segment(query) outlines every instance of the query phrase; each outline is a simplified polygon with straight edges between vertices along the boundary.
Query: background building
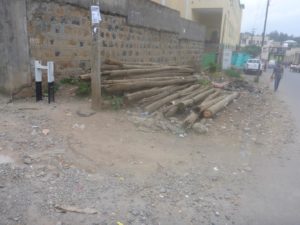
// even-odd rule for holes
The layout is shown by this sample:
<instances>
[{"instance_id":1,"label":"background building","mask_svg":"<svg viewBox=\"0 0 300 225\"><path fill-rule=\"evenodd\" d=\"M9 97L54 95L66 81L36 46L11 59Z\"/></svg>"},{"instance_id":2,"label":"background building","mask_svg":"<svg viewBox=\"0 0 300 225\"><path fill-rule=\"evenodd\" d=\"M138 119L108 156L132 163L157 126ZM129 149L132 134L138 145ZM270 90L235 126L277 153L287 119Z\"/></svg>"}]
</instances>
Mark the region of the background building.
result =
<instances>
[{"instance_id":1,"label":"background building","mask_svg":"<svg viewBox=\"0 0 300 225\"><path fill-rule=\"evenodd\" d=\"M153 0L153 1L179 11L182 17L199 23L206 27L206 43L211 44L218 44L222 47L227 48L234 50L239 45L240 41L240 30L241 28L242 12L245 6L240 3L240 0Z\"/></svg>"},{"instance_id":2,"label":"background building","mask_svg":"<svg viewBox=\"0 0 300 225\"><path fill-rule=\"evenodd\" d=\"M252 45L259 46L259 48L262 44L262 40L264 38L260 35L254 35L250 33L242 33L241 35L241 39L240 46L243 47ZM269 41L270 40L268 36L265 36L264 45L267 45Z\"/></svg>"}]
</instances>

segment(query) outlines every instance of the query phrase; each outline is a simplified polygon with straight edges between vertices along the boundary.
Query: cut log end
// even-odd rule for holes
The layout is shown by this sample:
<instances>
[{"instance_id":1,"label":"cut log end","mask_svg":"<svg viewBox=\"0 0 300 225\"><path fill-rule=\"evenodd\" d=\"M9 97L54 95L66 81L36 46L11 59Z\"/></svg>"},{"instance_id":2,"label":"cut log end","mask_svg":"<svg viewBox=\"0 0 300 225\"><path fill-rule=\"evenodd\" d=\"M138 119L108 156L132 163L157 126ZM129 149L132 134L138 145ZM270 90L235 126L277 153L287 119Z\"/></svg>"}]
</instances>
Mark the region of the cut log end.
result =
<instances>
[{"instance_id":1,"label":"cut log end","mask_svg":"<svg viewBox=\"0 0 300 225\"><path fill-rule=\"evenodd\" d=\"M211 111L207 110L206 109L203 113L203 117L206 118L212 118L213 115Z\"/></svg>"}]
</instances>

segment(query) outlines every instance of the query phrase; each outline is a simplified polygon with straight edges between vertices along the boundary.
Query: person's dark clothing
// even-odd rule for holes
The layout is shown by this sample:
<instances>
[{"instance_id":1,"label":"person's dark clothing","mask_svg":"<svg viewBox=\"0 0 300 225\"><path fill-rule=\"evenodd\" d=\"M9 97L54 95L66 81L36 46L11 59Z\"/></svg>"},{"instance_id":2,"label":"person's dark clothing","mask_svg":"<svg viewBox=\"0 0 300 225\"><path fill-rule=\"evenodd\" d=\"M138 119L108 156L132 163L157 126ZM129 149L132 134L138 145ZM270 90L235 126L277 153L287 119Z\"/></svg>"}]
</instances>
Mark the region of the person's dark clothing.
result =
<instances>
[{"instance_id":1,"label":"person's dark clothing","mask_svg":"<svg viewBox=\"0 0 300 225\"><path fill-rule=\"evenodd\" d=\"M277 90L279 86L280 81L282 77L283 72L283 68L279 65L276 65L273 71L273 75L275 76L274 79L274 91L278 91Z\"/></svg>"}]
</instances>

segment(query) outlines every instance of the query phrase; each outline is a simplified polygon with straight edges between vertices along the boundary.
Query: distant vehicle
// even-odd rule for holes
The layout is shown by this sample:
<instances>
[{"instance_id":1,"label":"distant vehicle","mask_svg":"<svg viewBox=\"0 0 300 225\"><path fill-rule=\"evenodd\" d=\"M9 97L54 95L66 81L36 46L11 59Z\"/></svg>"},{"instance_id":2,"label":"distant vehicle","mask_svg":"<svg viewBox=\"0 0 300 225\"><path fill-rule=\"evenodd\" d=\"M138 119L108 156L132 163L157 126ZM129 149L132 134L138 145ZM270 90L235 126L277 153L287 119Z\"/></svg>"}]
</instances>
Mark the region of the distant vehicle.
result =
<instances>
[{"instance_id":1,"label":"distant vehicle","mask_svg":"<svg viewBox=\"0 0 300 225\"><path fill-rule=\"evenodd\" d=\"M270 60L268 63L268 68L274 68L276 64L276 61L274 60Z\"/></svg>"},{"instance_id":2,"label":"distant vehicle","mask_svg":"<svg viewBox=\"0 0 300 225\"><path fill-rule=\"evenodd\" d=\"M253 73L259 75L261 75L264 67L263 63L258 59L248 59L245 65L244 69L244 73L247 74Z\"/></svg>"},{"instance_id":3,"label":"distant vehicle","mask_svg":"<svg viewBox=\"0 0 300 225\"><path fill-rule=\"evenodd\" d=\"M292 64L290 66L290 71L295 72L300 72L300 65Z\"/></svg>"}]
</instances>

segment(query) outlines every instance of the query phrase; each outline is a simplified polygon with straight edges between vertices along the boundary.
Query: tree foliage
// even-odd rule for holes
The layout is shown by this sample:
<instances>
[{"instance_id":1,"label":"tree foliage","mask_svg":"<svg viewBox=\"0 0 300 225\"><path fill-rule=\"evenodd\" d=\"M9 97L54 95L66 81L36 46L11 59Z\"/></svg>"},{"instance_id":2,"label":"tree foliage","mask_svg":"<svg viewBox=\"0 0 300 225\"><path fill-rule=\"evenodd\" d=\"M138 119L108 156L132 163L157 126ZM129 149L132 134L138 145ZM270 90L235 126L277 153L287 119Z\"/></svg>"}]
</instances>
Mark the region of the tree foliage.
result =
<instances>
[{"instance_id":1,"label":"tree foliage","mask_svg":"<svg viewBox=\"0 0 300 225\"><path fill-rule=\"evenodd\" d=\"M248 45L250 46L246 46L241 49L242 51L247 53L251 55L252 57L256 57L260 55L261 51L261 47L254 45Z\"/></svg>"},{"instance_id":2,"label":"tree foliage","mask_svg":"<svg viewBox=\"0 0 300 225\"><path fill-rule=\"evenodd\" d=\"M281 42L281 43L288 40L292 40L296 41L299 46L300 44L300 37L292 36L294 35L289 35L285 33L276 31L271 31L273 32L270 32L268 36L269 36L271 40L273 40L277 42Z\"/></svg>"}]
</instances>

